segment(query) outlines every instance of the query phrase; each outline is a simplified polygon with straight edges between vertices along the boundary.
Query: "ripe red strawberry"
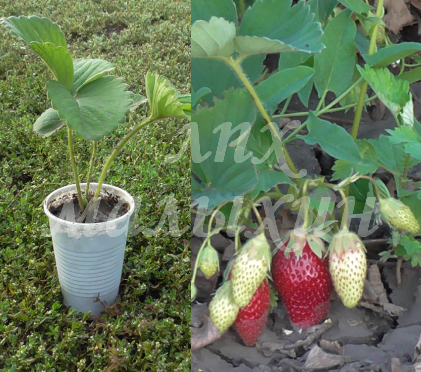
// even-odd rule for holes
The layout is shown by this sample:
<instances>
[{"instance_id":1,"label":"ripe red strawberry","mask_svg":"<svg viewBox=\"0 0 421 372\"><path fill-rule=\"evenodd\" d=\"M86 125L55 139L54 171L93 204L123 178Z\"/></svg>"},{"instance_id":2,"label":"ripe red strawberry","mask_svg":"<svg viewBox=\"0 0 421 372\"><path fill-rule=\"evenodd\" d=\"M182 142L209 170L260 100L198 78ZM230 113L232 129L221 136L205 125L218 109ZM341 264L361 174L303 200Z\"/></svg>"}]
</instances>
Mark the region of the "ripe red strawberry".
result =
<instances>
[{"instance_id":1,"label":"ripe red strawberry","mask_svg":"<svg viewBox=\"0 0 421 372\"><path fill-rule=\"evenodd\" d=\"M332 286L327 264L327 260L319 257L312 251L307 240L311 238L313 242L318 239L317 244L323 245L319 238L300 234L296 235L292 233L285 243L276 253L273 258L272 265L272 274L274 283L285 305L291 321L294 325L301 329L317 324L327 317L330 305L330 295L332 290ZM295 239L297 247L286 258L285 251L290 238Z\"/></svg>"},{"instance_id":2,"label":"ripe red strawberry","mask_svg":"<svg viewBox=\"0 0 421 372\"><path fill-rule=\"evenodd\" d=\"M268 281L266 278L254 294L248 305L239 310L234 326L244 343L248 346L254 345L265 327L270 305L270 291Z\"/></svg>"}]
</instances>

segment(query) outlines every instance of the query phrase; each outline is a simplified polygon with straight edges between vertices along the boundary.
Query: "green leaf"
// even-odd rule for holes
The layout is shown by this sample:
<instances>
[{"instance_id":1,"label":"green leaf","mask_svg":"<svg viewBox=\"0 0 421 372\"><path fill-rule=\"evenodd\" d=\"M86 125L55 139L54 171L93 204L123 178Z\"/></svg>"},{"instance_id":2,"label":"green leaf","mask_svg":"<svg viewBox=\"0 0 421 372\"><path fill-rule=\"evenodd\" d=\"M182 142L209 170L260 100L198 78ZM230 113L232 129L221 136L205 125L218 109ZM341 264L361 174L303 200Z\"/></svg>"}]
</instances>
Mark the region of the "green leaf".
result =
<instances>
[{"instance_id":1,"label":"green leaf","mask_svg":"<svg viewBox=\"0 0 421 372\"><path fill-rule=\"evenodd\" d=\"M267 168L263 170L259 170L257 174L258 178L258 182L253 189L247 196L248 196L252 199L256 198L260 192L266 192L274 187L279 184L293 184L293 182L286 174L281 171L276 170L272 168Z\"/></svg>"},{"instance_id":2,"label":"green leaf","mask_svg":"<svg viewBox=\"0 0 421 372\"><path fill-rule=\"evenodd\" d=\"M211 90L207 87L201 87L196 93L192 87L192 100L191 104L193 108L200 102L202 98L211 92Z\"/></svg>"},{"instance_id":3,"label":"green leaf","mask_svg":"<svg viewBox=\"0 0 421 372\"><path fill-rule=\"evenodd\" d=\"M420 253L421 249L420 241L419 243L415 238L411 236L403 235L400 239L400 247L402 250L402 247L407 255L411 256L414 254Z\"/></svg>"},{"instance_id":4,"label":"green leaf","mask_svg":"<svg viewBox=\"0 0 421 372\"><path fill-rule=\"evenodd\" d=\"M133 93L126 91L128 85L123 83L123 79L116 78L113 76L106 76L95 80L81 88L74 98L61 82L50 80L46 85L48 92L48 98L52 100L52 107L59 112L60 119L65 120L70 129L75 130L77 135L87 140L95 140L97 141L117 128L119 123L125 123L125 114L129 113L131 104L133 103Z\"/></svg>"},{"instance_id":5,"label":"green leaf","mask_svg":"<svg viewBox=\"0 0 421 372\"><path fill-rule=\"evenodd\" d=\"M310 6L311 12L315 14L315 20L323 24L328 20L337 4L337 0L310 0L306 2Z\"/></svg>"},{"instance_id":6,"label":"green leaf","mask_svg":"<svg viewBox=\"0 0 421 372\"><path fill-rule=\"evenodd\" d=\"M349 189L349 194L350 198L354 198L355 203L353 213L356 214L362 214L366 210L367 200L368 197L375 197L370 187L370 181L365 179L359 179L354 183L350 184Z\"/></svg>"},{"instance_id":7,"label":"green leaf","mask_svg":"<svg viewBox=\"0 0 421 372\"><path fill-rule=\"evenodd\" d=\"M269 54L286 52L290 52L296 50L290 46L282 42L262 37L250 36L237 36L235 39L235 51L241 56L253 55L262 54Z\"/></svg>"},{"instance_id":8,"label":"green leaf","mask_svg":"<svg viewBox=\"0 0 421 372\"><path fill-rule=\"evenodd\" d=\"M73 64L72 58L70 53L62 46L58 46L58 47L51 43L45 43L41 44L33 43L29 45L43 60L47 65L53 74L57 81L61 83L70 91L72 86L74 77Z\"/></svg>"},{"instance_id":9,"label":"green leaf","mask_svg":"<svg viewBox=\"0 0 421 372\"><path fill-rule=\"evenodd\" d=\"M33 129L35 132L43 137L48 137L64 125L65 125L65 121L60 118L57 111L52 108L47 109L37 120L34 125Z\"/></svg>"},{"instance_id":10,"label":"green leaf","mask_svg":"<svg viewBox=\"0 0 421 372\"><path fill-rule=\"evenodd\" d=\"M177 97L177 93L165 77L148 72L145 79L146 93L151 110L151 117L159 118L176 117L184 118L185 116L182 106Z\"/></svg>"},{"instance_id":11,"label":"green leaf","mask_svg":"<svg viewBox=\"0 0 421 372\"><path fill-rule=\"evenodd\" d=\"M232 69L223 61L215 59L193 58L191 61L191 74L192 86L195 91L199 91L203 87L211 89L211 93L207 94L203 100L213 106L214 97L221 98L223 97L223 93L231 88L239 88L243 86L242 82L238 78ZM263 60L265 59L265 55L248 56L241 64L243 70L248 77L251 83L254 83L260 76L263 69Z\"/></svg>"},{"instance_id":12,"label":"green leaf","mask_svg":"<svg viewBox=\"0 0 421 372\"><path fill-rule=\"evenodd\" d=\"M378 139L376 140L373 139L369 141L374 148L376 152L378 160L381 166L382 166L391 172L397 174L402 174L406 157L403 145L399 145L393 144L390 140L390 136L380 135Z\"/></svg>"},{"instance_id":13,"label":"green leaf","mask_svg":"<svg viewBox=\"0 0 421 372\"><path fill-rule=\"evenodd\" d=\"M77 91L90 82L102 76L106 73L114 69L113 65L109 62L99 59L73 59L74 79L72 87L70 92L74 96Z\"/></svg>"},{"instance_id":14,"label":"green leaf","mask_svg":"<svg viewBox=\"0 0 421 372\"><path fill-rule=\"evenodd\" d=\"M388 65L420 51L421 49L421 43L411 42L404 42L397 44L393 44L384 48L380 49L375 53L371 55L363 54L364 59L370 67L387 67Z\"/></svg>"},{"instance_id":15,"label":"green leaf","mask_svg":"<svg viewBox=\"0 0 421 372\"><path fill-rule=\"evenodd\" d=\"M353 12L359 14L365 13L373 9L373 7L361 0L339 0L340 3Z\"/></svg>"},{"instance_id":16,"label":"green leaf","mask_svg":"<svg viewBox=\"0 0 421 372\"><path fill-rule=\"evenodd\" d=\"M296 50L305 51L309 53L319 51L324 47L320 40L322 32L320 23L313 21L314 16L310 11L309 6L303 2L297 2L299 3L291 8L291 0L257 0L252 7L248 8L245 13L242 20L238 35L245 36L265 38L281 42L288 46L291 50Z\"/></svg>"},{"instance_id":17,"label":"green leaf","mask_svg":"<svg viewBox=\"0 0 421 372\"><path fill-rule=\"evenodd\" d=\"M400 199L403 203L409 207L420 224L421 224L421 202L419 192L418 192L413 193L413 194L401 197Z\"/></svg>"},{"instance_id":18,"label":"green leaf","mask_svg":"<svg viewBox=\"0 0 421 372\"><path fill-rule=\"evenodd\" d=\"M17 36L28 45L35 42L41 44L46 43L50 43L58 47L60 46L67 50L67 46L64 33L60 29L58 25L47 18L40 18L36 16L28 17L24 16L4 18L3 17L2 22L11 32Z\"/></svg>"},{"instance_id":19,"label":"green leaf","mask_svg":"<svg viewBox=\"0 0 421 372\"><path fill-rule=\"evenodd\" d=\"M234 23L229 22L222 18L212 17L209 22L201 20L195 22L192 27L191 32L191 52L192 58L207 57L230 57L234 52L234 40L236 33L236 28Z\"/></svg>"},{"instance_id":20,"label":"green leaf","mask_svg":"<svg viewBox=\"0 0 421 372\"><path fill-rule=\"evenodd\" d=\"M308 60L311 56L309 53L303 52L294 52L290 53L282 53L280 56L278 66L280 71L286 69L295 67L300 65Z\"/></svg>"},{"instance_id":21,"label":"green leaf","mask_svg":"<svg viewBox=\"0 0 421 372\"><path fill-rule=\"evenodd\" d=\"M314 79L314 75L308 82L297 94L300 100L306 108L307 106L308 108L308 104L311 93L313 89Z\"/></svg>"},{"instance_id":22,"label":"green leaf","mask_svg":"<svg viewBox=\"0 0 421 372\"><path fill-rule=\"evenodd\" d=\"M18 17L3 18L2 21L10 30L22 40L43 59L53 74L57 81L61 82L69 91L72 87L74 75L73 66L71 55L67 50L65 38L58 25L46 18L32 17L26 17L22 16Z\"/></svg>"},{"instance_id":23,"label":"green leaf","mask_svg":"<svg viewBox=\"0 0 421 372\"><path fill-rule=\"evenodd\" d=\"M212 209L224 202L229 201L250 191L258 181L255 167L252 162L250 157L240 160L236 158L236 149L227 145L240 133L235 129L240 129L243 123L253 123L256 115L255 107L250 96L246 90L227 91L223 100L216 100L214 108L204 107L192 112L192 172L196 175L192 179L192 199L197 199L203 206L205 202L200 198L204 197L209 200L208 208ZM241 110L233 110L232 107L241 107ZM200 181L199 183L195 178L196 176Z\"/></svg>"},{"instance_id":24,"label":"green leaf","mask_svg":"<svg viewBox=\"0 0 421 372\"><path fill-rule=\"evenodd\" d=\"M415 159L419 161L421 161L421 143L419 142L412 142L404 145L405 152Z\"/></svg>"},{"instance_id":25,"label":"green leaf","mask_svg":"<svg viewBox=\"0 0 421 372\"><path fill-rule=\"evenodd\" d=\"M368 54L370 42L369 38L360 30L357 28L355 39L355 41L356 47L361 54Z\"/></svg>"},{"instance_id":26,"label":"green leaf","mask_svg":"<svg viewBox=\"0 0 421 372\"><path fill-rule=\"evenodd\" d=\"M403 73L396 77L399 79L406 80L410 84L421 80L421 67L419 67Z\"/></svg>"},{"instance_id":27,"label":"green leaf","mask_svg":"<svg viewBox=\"0 0 421 372\"><path fill-rule=\"evenodd\" d=\"M212 16L219 17L223 18L230 22L232 22L237 26L237 14L235 5L232 0L193 0L191 3L191 24L193 25L196 21L200 20L209 21Z\"/></svg>"},{"instance_id":28,"label":"green leaf","mask_svg":"<svg viewBox=\"0 0 421 372\"><path fill-rule=\"evenodd\" d=\"M267 169L271 169L278 164L278 160L284 156L282 144L274 138L274 133L273 135L263 118L259 115L252 127L248 137L244 137L240 145L252 152L254 156L253 160L254 164L259 164L258 168L260 172Z\"/></svg>"},{"instance_id":29,"label":"green leaf","mask_svg":"<svg viewBox=\"0 0 421 372\"><path fill-rule=\"evenodd\" d=\"M318 216L322 215L327 212L332 213L334 209L335 205L335 201L334 196L328 188L324 187L319 187L312 191L309 196L310 198L310 210L316 210Z\"/></svg>"},{"instance_id":30,"label":"green leaf","mask_svg":"<svg viewBox=\"0 0 421 372\"><path fill-rule=\"evenodd\" d=\"M356 143L359 149L361 158L358 162L342 160L337 160L332 168L335 172L332 177L332 180L344 179L355 173L362 174L369 174L373 173L377 170L378 166L376 154L374 147L366 140L356 140Z\"/></svg>"},{"instance_id":31,"label":"green leaf","mask_svg":"<svg viewBox=\"0 0 421 372\"><path fill-rule=\"evenodd\" d=\"M316 72L314 78L314 82L320 98L325 91L333 91L337 97L346 90L351 85L354 68L356 61L356 50L355 43L356 27L354 22L350 17L352 11L344 10L331 21L327 25L321 40L327 47L321 53L315 54L314 61L314 68Z\"/></svg>"},{"instance_id":32,"label":"green leaf","mask_svg":"<svg viewBox=\"0 0 421 372\"><path fill-rule=\"evenodd\" d=\"M307 144L312 145L318 143L322 148L326 152L333 157L351 162L358 163L361 159L359 149L355 141L349 133L343 128L335 124L333 124L325 120L320 119L312 112L310 112L307 121L308 135L304 136L300 135L296 137L303 139Z\"/></svg>"},{"instance_id":33,"label":"green leaf","mask_svg":"<svg viewBox=\"0 0 421 372\"><path fill-rule=\"evenodd\" d=\"M398 127L392 130L390 129L385 130L390 134L389 140L391 144L396 144L410 142L414 142L414 141L418 142L419 138L418 134L411 127L407 126L401 126L403 127Z\"/></svg>"},{"instance_id":34,"label":"green leaf","mask_svg":"<svg viewBox=\"0 0 421 372\"><path fill-rule=\"evenodd\" d=\"M370 68L367 64L364 69L357 65L357 67L362 76L368 83L381 100L392 113L399 124L413 125L413 106L410 94L409 93L409 85L407 81L395 78L391 72L386 68Z\"/></svg>"},{"instance_id":35,"label":"green leaf","mask_svg":"<svg viewBox=\"0 0 421 372\"><path fill-rule=\"evenodd\" d=\"M278 104L291 95L297 92L303 88L314 74L314 70L312 68L304 66L297 66L297 67L280 71L274 74L267 79L258 84L255 89L258 95L264 104L266 109L271 113L275 111L278 106Z\"/></svg>"}]
</instances>

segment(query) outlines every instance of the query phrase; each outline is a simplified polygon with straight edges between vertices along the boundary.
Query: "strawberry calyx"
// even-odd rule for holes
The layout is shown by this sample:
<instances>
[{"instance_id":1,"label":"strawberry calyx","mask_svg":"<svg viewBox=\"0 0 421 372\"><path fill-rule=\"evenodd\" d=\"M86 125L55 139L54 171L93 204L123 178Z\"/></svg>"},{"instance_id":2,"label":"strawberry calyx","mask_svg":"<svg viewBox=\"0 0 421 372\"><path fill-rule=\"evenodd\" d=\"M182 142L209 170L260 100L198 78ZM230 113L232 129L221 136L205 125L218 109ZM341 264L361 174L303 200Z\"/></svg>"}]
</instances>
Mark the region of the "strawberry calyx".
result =
<instances>
[{"instance_id":1,"label":"strawberry calyx","mask_svg":"<svg viewBox=\"0 0 421 372\"><path fill-rule=\"evenodd\" d=\"M307 244L314 253L320 258L322 258L326 250L325 245L323 241L318 234L312 233L307 229L301 227L291 231L286 238L275 251L274 254L276 254L277 250L280 249L284 251L286 257L289 258L290 253L293 252L298 259L302 258L304 248Z\"/></svg>"},{"instance_id":2,"label":"strawberry calyx","mask_svg":"<svg viewBox=\"0 0 421 372\"><path fill-rule=\"evenodd\" d=\"M335 252L336 254L341 255L349 250L353 251L362 249L366 253L366 249L363 243L357 234L350 232L347 227L343 227L339 232L334 235L329 246L329 253L331 254Z\"/></svg>"}]
</instances>

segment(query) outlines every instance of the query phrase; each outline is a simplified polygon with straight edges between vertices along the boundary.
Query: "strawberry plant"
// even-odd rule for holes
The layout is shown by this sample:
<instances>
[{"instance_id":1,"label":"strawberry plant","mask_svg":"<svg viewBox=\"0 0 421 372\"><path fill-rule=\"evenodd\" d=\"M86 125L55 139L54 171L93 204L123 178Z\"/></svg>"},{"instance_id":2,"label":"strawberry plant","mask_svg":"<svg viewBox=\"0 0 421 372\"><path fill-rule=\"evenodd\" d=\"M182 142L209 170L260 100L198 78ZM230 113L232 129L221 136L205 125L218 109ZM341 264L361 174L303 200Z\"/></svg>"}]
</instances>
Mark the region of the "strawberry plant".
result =
<instances>
[{"instance_id":1,"label":"strawberry plant","mask_svg":"<svg viewBox=\"0 0 421 372\"><path fill-rule=\"evenodd\" d=\"M231 315L218 330L222 333L236 322L234 313L239 314L250 305L267 277L272 280L287 308L292 322L302 329L322 321L328 314L332 284L345 306L355 307L361 298L367 266L364 242L372 216L391 227L390 249L382 253L381 259L408 259L416 266L421 260L421 246L417 238L421 220L421 185L408 179L408 170L421 161L421 127L414 115L410 84L421 80L420 43L408 42L392 44L386 34L383 22L383 1L377 1L375 9L365 1L309 0L292 4L292 0L218 1L192 0L192 172L191 183L195 222L194 233L205 240L198 253L191 284L193 301L197 293L195 282L203 251L210 243L211 237L222 230L235 241L236 255L228 265L222 281L222 288L229 284L229 297L225 292L224 303L230 303ZM289 152L290 144L298 140L317 146L334 159L331 176L310 177L305 170L299 170ZM396 121L396 127L376 139L358 138L362 111L376 98L389 109ZM274 225L274 213L281 205L297 215L297 227L284 237ZM353 110L354 118L349 132L336 123L325 120L323 114ZM385 169L397 188L391 191L376 175L379 168ZM305 117L297 126L280 129L279 119ZM263 63L269 54L280 55L275 69L264 68ZM221 301L221 289L211 302L211 320L220 324L220 316L215 316L215 301ZM301 112L288 112L293 97L307 108ZM359 231L349 232L351 217L361 217ZM272 263L266 256L272 241L275 247ZM201 223L207 223L207 233L199 234ZM399 72L391 73L391 64L400 66ZM316 105L309 99L312 92L318 97Z\"/></svg>"},{"instance_id":2,"label":"strawberry plant","mask_svg":"<svg viewBox=\"0 0 421 372\"><path fill-rule=\"evenodd\" d=\"M99 59L73 59L68 49L64 34L57 24L46 18L20 16L16 17L12 16L1 20L4 25L39 56L55 77L46 83L47 95L51 101L52 107L46 110L34 124L33 128L36 133L44 137L50 136L62 127L67 126L69 160L71 162L81 213L88 204L89 192L83 197L80 185L79 170L75 160L73 136L92 142L92 155L87 173L86 190L89 190L90 179L96 158L98 142L118 128L118 125L125 122L127 114L148 101L150 108L149 116L135 126L120 141L105 163L90 205L97 201L105 178L115 159L124 146L129 141L144 127L162 119L172 117L186 117L190 110L190 95L179 95L164 77L150 73L145 76L146 90L146 97L127 91L128 85L120 78L106 74L115 69L110 62Z\"/></svg>"}]
</instances>

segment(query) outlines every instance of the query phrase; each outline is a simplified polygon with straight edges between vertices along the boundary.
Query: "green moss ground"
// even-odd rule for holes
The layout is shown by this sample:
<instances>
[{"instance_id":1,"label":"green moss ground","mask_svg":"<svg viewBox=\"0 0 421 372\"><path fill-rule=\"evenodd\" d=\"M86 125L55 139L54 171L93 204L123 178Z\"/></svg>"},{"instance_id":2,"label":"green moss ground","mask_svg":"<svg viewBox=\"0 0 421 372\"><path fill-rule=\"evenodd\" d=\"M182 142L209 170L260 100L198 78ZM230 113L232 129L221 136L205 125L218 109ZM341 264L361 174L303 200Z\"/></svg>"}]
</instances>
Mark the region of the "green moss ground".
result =
<instances>
[{"instance_id":1,"label":"green moss ground","mask_svg":"<svg viewBox=\"0 0 421 372\"><path fill-rule=\"evenodd\" d=\"M93 320L63 307L51 242L48 236L48 221L41 208L45 195L62 186L74 183L66 147L66 133L63 128L49 139L42 139L33 133L32 126L38 116L49 106L44 87L51 76L40 59L4 27L0 26L0 345L0 371L190 371L190 305L187 293L190 279L190 251L185 242L187 234L176 237L168 233L168 219L158 234L138 234L129 238L123 270L119 302L108 315ZM144 76L148 70L166 76L181 93L190 92L190 2L186 0L96 0L92 1L28 0L0 0L0 17L27 15L45 16L61 25L74 58L100 58L111 61L116 67L114 74L124 78L133 92L144 95ZM145 130L127 145L115 162L105 182L122 188L143 201L136 221L141 228L156 229L166 206L160 202L169 195L173 195L176 201L179 229L189 226L190 182L188 148L181 160L169 163L168 156L177 154L185 141L184 120L165 120ZM102 164L119 138L144 117L146 109L138 109L114 134L101 141L93 180L98 179ZM89 144L79 140L75 144L81 175L85 179L90 153Z\"/></svg>"}]
</instances>

